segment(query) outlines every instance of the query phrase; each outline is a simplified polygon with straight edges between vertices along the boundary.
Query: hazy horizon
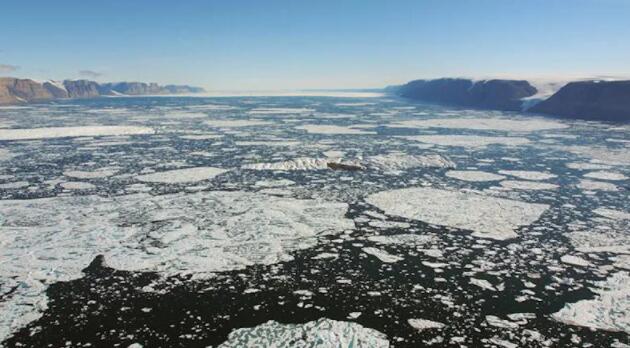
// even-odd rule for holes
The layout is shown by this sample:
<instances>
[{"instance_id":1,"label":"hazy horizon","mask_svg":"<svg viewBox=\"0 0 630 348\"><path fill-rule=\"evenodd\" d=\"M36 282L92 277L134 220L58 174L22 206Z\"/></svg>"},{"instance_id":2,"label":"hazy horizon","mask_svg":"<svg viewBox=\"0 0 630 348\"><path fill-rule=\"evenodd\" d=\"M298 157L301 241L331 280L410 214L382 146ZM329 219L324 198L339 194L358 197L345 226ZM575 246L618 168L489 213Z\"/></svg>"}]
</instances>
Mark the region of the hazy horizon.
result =
<instances>
[{"instance_id":1,"label":"hazy horizon","mask_svg":"<svg viewBox=\"0 0 630 348\"><path fill-rule=\"evenodd\" d=\"M487 0L451 2L432 1L366 2L355 1L304 3L285 1L256 2L252 1L217 2L192 1L168 5L146 1L87 4L78 1L15 3L4 4L0 17L0 26L5 34L0 40L0 75L39 79L90 79L98 81L143 81L164 84L187 84L201 86L210 91L249 91L377 88L418 78L459 77L485 78L492 77L567 79L606 76L627 76L630 69L630 47L622 33L630 32L630 24L625 18L630 11L630 2L618 0L564 2L535 0L526 2Z\"/></svg>"}]
</instances>

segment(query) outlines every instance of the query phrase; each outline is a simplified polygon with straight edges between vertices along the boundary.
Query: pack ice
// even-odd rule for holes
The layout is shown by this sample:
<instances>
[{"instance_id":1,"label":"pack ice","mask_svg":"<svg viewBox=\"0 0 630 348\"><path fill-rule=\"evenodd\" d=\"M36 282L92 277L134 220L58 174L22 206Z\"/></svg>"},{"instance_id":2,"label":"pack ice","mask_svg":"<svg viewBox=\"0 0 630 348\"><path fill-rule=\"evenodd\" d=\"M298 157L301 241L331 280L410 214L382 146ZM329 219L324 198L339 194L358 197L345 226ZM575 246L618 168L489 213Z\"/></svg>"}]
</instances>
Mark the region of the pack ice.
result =
<instances>
[{"instance_id":1,"label":"pack ice","mask_svg":"<svg viewBox=\"0 0 630 348\"><path fill-rule=\"evenodd\" d=\"M82 270L98 255L104 255L109 266L124 270L159 272L165 276L184 273L207 274L211 272L240 269L253 264L269 264L291 259L290 251L315 246L318 236L338 233L354 227L354 221L344 218L348 204L274 197L256 193L212 191L214 192L182 193L158 196L142 194L105 198L96 196L72 196L27 200L0 200L0 220L2 232L0 236L0 293L8 293L10 289L16 289L10 299L0 304L0 342L11 332L37 318L46 307L46 284L80 278Z\"/></svg>"}]
</instances>

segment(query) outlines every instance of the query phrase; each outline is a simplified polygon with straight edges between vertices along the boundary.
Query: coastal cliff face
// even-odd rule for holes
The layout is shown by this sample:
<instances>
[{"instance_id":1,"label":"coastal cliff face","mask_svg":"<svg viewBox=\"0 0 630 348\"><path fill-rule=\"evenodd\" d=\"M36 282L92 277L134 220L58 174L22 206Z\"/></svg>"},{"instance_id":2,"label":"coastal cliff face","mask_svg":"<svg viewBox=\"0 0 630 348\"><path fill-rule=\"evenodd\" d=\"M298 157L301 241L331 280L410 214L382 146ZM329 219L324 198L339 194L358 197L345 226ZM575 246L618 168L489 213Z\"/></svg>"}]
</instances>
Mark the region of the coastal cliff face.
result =
<instances>
[{"instance_id":1,"label":"coastal cliff face","mask_svg":"<svg viewBox=\"0 0 630 348\"><path fill-rule=\"evenodd\" d=\"M161 86L155 83L131 82L119 82L117 83L112 83L102 84L103 94L108 94L141 95L154 95L177 94L188 94L201 93L205 92L202 88L184 85L171 85Z\"/></svg>"},{"instance_id":2,"label":"coastal cliff face","mask_svg":"<svg viewBox=\"0 0 630 348\"><path fill-rule=\"evenodd\" d=\"M108 91L113 94L136 95L151 95L162 94L162 87L154 83L149 84L140 82L120 82L116 83L111 83L103 84L102 87L103 89Z\"/></svg>"},{"instance_id":3,"label":"coastal cliff face","mask_svg":"<svg viewBox=\"0 0 630 348\"><path fill-rule=\"evenodd\" d=\"M203 88L188 86L184 85L180 86L172 85L161 86L155 83L131 82L106 83L100 84L94 81L84 80L66 80L62 82L48 81L42 83L33 80L7 77L0 79L0 105L18 104L64 98L92 98L101 96L122 95L151 95L184 94L200 93L204 92Z\"/></svg>"},{"instance_id":4,"label":"coastal cliff face","mask_svg":"<svg viewBox=\"0 0 630 348\"><path fill-rule=\"evenodd\" d=\"M61 83L55 83L48 81L43 83L43 87L47 90L49 91L53 98L67 98L69 97L68 92L64 85Z\"/></svg>"},{"instance_id":5,"label":"coastal cliff face","mask_svg":"<svg viewBox=\"0 0 630 348\"><path fill-rule=\"evenodd\" d=\"M630 81L582 81L580 82L572 82L563 87L557 92L549 98L541 102L530 109L531 112L547 114L567 118L621 122L630 122Z\"/></svg>"},{"instance_id":6,"label":"coastal cliff face","mask_svg":"<svg viewBox=\"0 0 630 348\"><path fill-rule=\"evenodd\" d=\"M0 78L0 104L10 104L34 101L48 100L54 98L54 94L41 84L35 81L27 79L5 78Z\"/></svg>"},{"instance_id":7,"label":"coastal cliff face","mask_svg":"<svg viewBox=\"0 0 630 348\"><path fill-rule=\"evenodd\" d=\"M101 94L99 90L99 84L93 81L85 80L64 80L63 85L67 91L69 98L91 98L100 96Z\"/></svg>"},{"instance_id":8,"label":"coastal cliff face","mask_svg":"<svg viewBox=\"0 0 630 348\"><path fill-rule=\"evenodd\" d=\"M484 109L520 111L522 103L521 99L534 95L538 91L529 82L522 80L496 80L474 81L467 79L437 79L433 80L415 80L394 89L395 93L402 97L412 99L434 103Z\"/></svg>"}]
</instances>

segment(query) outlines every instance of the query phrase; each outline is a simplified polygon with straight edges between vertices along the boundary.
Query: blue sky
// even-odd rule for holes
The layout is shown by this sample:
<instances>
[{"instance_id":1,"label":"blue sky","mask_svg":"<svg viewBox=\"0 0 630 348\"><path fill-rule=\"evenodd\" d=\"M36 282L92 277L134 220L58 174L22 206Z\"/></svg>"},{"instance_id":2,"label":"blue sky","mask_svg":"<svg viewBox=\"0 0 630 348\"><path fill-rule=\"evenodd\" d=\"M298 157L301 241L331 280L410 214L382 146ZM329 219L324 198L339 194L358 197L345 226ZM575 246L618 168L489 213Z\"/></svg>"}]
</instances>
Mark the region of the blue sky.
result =
<instances>
[{"instance_id":1,"label":"blue sky","mask_svg":"<svg viewBox=\"0 0 630 348\"><path fill-rule=\"evenodd\" d=\"M353 0L273 0L171 1L147 0L5 1L0 7L0 75L43 79L88 78L103 81L137 80L164 83L191 83L215 90L254 90L320 88L369 88L404 82L411 79L451 76L492 77L496 76L535 77L622 75L630 75L630 0L391 0L387 1Z\"/></svg>"}]
</instances>

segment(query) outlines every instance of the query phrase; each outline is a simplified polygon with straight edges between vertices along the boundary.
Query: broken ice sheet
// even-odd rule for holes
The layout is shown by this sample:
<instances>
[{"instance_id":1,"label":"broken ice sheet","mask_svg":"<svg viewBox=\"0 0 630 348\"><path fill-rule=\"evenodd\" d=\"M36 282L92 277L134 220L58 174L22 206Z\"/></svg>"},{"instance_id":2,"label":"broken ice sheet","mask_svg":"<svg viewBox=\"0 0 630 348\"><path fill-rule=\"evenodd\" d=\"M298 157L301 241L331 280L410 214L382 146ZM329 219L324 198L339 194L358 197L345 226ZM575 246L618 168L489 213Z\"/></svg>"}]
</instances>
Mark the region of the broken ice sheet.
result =
<instances>
[{"instance_id":1,"label":"broken ice sheet","mask_svg":"<svg viewBox=\"0 0 630 348\"><path fill-rule=\"evenodd\" d=\"M592 290L597 294L595 298L591 300L584 300L573 303L566 304L561 310L551 315L555 320L569 324L604 330L630 333L630 296L630 277L628 272L618 272L608 277L605 281L597 282Z\"/></svg>"},{"instance_id":2,"label":"broken ice sheet","mask_svg":"<svg viewBox=\"0 0 630 348\"><path fill-rule=\"evenodd\" d=\"M214 191L156 196L142 194L105 198L94 196L79 196L23 200L1 200L0 205L2 227L0 280L9 284L30 284L18 288L9 300L0 306L0 327L7 330L21 326L38 317L39 311L45 307L45 284L79 278L82 270L98 255L103 254L108 265L117 269L158 272L164 275L193 273L198 274L243 268L253 264L269 264L290 259L289 251L315 246L317 237L341 232L354 227L353 221L344 217L348 204L275 197L238 191L230 192ZM10 331L3 331L0 339Z\"/></svg>"},{"instance_id":3,"label":"broken ice sheet","mask_svg":"<svg viewBox=\"0 0 630 348\"><path fill-rule=\"evenodd\" d=\"M301 324L282 324L274 321L270 321L255 327L238 329L230 333L227 341L221 344L218 348L263 347L276 347L280 348L301 347L326 348L339 347L374 348L385 348L390 347L389 341L385 335L373 329L366 328L356 323L339 321L324 318Z\"/></svg>"},{"instance_id":4,"label":"broken ice sheet","mask_svg":"<svg viewBox=\"0 0 630 348\"><path fill-rule=\"evenodd\" d=\"M518 237L515 230L521 226L528 225L537 220L548 207L544 204L529 203L493 197L477 193L438 189L425 187L423 188L410 188L379 192L368 196L366 201L382 210L389 215L395 215L439 225L443 225L473 231L473 236L499 240L505 240Z\"/></svg>"}]
</instances>

